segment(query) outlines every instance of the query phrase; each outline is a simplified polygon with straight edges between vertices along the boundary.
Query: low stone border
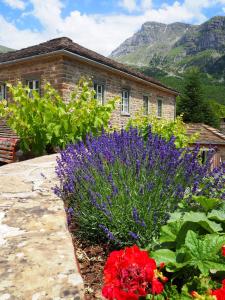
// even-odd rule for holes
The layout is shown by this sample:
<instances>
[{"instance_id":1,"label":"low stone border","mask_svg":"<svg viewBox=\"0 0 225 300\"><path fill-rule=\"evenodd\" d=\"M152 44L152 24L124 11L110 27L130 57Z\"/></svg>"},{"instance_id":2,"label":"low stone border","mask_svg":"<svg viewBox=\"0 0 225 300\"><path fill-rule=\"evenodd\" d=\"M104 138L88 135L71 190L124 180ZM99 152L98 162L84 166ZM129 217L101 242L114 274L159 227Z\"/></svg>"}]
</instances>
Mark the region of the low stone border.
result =
<instances>
[{"instance_id":1,"label":"low stone border","mask_svg":"<svg viewBox=\"0 0 225 300\"><path fill-rule=\"evenodd\" d=\"M63 202L54 195L51 189L56 183L55 171L56 155L52 155L0 167L0 300L11 300L15 299L26 300L35 300L84 299L83 290L83 281L78 270L74 254L74 250L71 237L67 227Z\"/></svg>"}]
</instances>

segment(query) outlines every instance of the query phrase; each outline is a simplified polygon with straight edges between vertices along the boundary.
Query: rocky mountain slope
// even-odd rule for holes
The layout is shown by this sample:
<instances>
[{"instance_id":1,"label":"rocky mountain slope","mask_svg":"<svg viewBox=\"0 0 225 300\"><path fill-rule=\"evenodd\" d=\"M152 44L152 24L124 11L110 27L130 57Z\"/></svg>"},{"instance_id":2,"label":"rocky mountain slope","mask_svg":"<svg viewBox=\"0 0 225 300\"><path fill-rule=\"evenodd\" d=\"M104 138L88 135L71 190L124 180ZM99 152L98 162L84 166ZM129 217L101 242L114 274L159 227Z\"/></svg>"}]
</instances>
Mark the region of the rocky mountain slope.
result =
<instances>
[{"instance_id":1,"label":"rocky mountain slope","mask_svg":"<svg viewBox=\"0 0 225 300\"><path fill-rule=\"evenodd\" d=\"M178 75L183 73L186 68L192 66L198 66L200 70L221 79L221 77L225 78L225 17L215 17L200 25L192 25L181 23L173 23L168 25L155 22L148 22L142 25L141 29L112 52L111 57L121 62L138 67L148 67L152 69L156 69L164 72L168 74Z\"/></svg>"}]
</instances>

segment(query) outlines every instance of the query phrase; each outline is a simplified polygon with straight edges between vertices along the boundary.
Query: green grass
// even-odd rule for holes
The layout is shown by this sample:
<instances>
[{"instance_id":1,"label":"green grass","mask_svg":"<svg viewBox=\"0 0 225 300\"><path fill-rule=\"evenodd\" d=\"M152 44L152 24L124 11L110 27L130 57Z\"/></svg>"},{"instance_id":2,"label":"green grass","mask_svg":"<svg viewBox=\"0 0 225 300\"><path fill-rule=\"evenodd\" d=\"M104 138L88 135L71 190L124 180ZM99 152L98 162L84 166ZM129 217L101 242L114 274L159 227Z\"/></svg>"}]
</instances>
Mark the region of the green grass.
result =
<instances>
[{"instance_id":1,"label":"green grass","mask_svg":"<svg viewBox=\"0 0 225 300\"><path fill-rule=\"evenodd\" d=\"M184 52L184 48L182 46L178 46L180 47L173 48L169 51L167 56L170 58L173 58L177 56L182 54Z\"/></svg>"}]
</instances>

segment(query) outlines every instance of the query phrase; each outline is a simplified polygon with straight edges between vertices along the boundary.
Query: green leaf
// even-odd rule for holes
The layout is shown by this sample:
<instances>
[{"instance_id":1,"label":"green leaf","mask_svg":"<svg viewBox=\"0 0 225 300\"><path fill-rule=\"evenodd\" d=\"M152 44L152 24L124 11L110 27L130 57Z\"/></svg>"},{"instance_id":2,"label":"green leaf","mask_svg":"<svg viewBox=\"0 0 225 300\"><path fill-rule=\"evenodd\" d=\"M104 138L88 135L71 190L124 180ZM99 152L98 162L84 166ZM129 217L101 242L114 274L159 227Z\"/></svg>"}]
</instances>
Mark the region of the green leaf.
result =
<instances>
[{"instance_id":1,"label":"green leaf","mask_svg":"<svg viewBox=\"0 0 225 300\"><path fill-rule=\"evenodd\" d=\"M210 221L207 217L205 213L197 212L189 212L191 213L186 213L183 218L184 223L185 222L189 222L196 223L198 224L208 232L211 233L219 232L223 230L220 224L215 223L217 222Z\"/></svg>"},{"instance_id":2,"label":"green leaf","mask_svg":"<svg viewBox=\"0 0 225 300\"><path fill-rule=\"evenodd\" d=\"M54 128L54 133L56 137L59 137L60 135L60 130L61 126L60 125L56 125Z\"/></svg>"},{"instance_id":3,"label":"green leaf","mask_svg":"<svg viewBox=\"0 0 225 300\"><path fill-rule=\"evenodd\" d=\"M161 227L160 242L162 243L175 242L177 238L177 236L184 222L180 220L181 221L169 222L168 224Z\"/></svg>"},{"instance_id":4,"label":"green leaf","mask_svg":"<svg viewBox=\"0 0 225 300\"><path fill-rule=\"evenodd\" d=\"M190 230L201 233L212 233L221 232L223 229L220 224L208 219L205 213L197 212L189 212L191 213L186 213L182 216L181 214L172 214L172 220L177 220L172 222L170 221L165 225L161 227L160 238L160 243L172 243L167 247L171 248L175 247L180 248L184 242L187 232ZM179 220L175 219L179 218Z\"/></svg>"},{"instance_id":5,"label":"green leaf","mask_svg":"<svg viewBox=\"0 0 225 300\"><path fill-rule=\"evenodd\" d=\"M150 253L152 258L154 258L156 261L158 266L161 262L162 262L166 264L171 263L175 264L176 262L176 256L175 252L172 251L168 249L160 249L155 251L154 251Z\"/></svg>"},{"instance_id":6,"label":"green leaf","mask_svg":"<svg viewBox=\"0 0 225 300\"><path fill-rule=\"evenodd\" d=\"M208 218L211 220L219 222L225 223L225 212L220 210L213 210L208 214Z\"/></svg>"},{"instance_id":7,"label":"green leaf","mask_svg":"<svg viewBox=\"0 0 225 300\"><path fill-rule=\"evenodd\" d=\"M193 200L200 204L205 210L206 208L206 211L208 211L214 208L220 203L221 203L221 200L216 198L209 198L205 196L192 196Z\"/></svg>"},{"instance_id":8,"label":"green leaf","mask_svg":"<svg viewBox=\"0 0 225 300\"><path fill-rule=\"evenodd\" d=\"M189 264L195 268L199 269L202 274L206 276L209 275L210 271L224 271L224 267L225 267L224 263L220 258L218 254L219 250L225 242L225 236L220 236L216 234L210 234L205 236L201 239L196 233L190 230L187 234L185 241L185 246L187 252L190 256Z\"/></svg>"}]
</instances>

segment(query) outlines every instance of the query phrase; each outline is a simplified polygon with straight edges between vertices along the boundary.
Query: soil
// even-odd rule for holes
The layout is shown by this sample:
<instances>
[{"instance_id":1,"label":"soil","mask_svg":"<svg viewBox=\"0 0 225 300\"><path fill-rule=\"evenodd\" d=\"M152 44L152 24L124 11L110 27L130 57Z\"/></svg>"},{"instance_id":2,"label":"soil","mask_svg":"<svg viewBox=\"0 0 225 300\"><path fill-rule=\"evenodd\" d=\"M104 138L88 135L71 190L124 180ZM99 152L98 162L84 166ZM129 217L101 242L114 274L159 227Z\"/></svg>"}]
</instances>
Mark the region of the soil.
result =
<instances>
[{"instance_id":1,"label":"soil","mask_svg":"<svg viewBox=\"0 0 225 300\"><path fill-rule=\"evenodd\" d=\"M102 296L101 291L103 283L103 271L106 260L108 256L111 251L107 245L94 244L89 241L79 239L76 235L76 228L70 225L69 229L72 234L74 247L78 264L85 286L85 300L100 299L106 299Z\"/></svg>"}]
</instances>

